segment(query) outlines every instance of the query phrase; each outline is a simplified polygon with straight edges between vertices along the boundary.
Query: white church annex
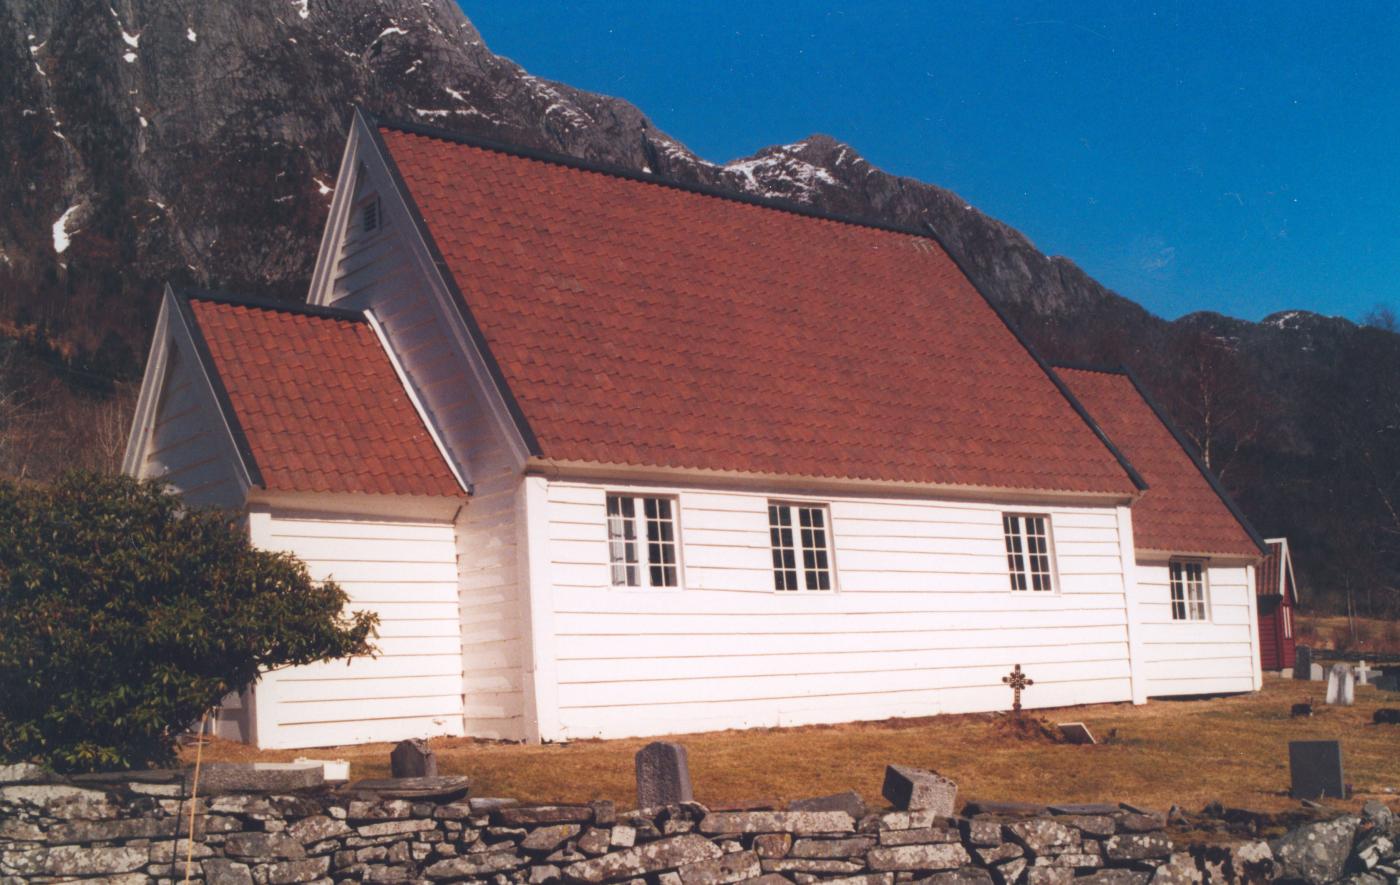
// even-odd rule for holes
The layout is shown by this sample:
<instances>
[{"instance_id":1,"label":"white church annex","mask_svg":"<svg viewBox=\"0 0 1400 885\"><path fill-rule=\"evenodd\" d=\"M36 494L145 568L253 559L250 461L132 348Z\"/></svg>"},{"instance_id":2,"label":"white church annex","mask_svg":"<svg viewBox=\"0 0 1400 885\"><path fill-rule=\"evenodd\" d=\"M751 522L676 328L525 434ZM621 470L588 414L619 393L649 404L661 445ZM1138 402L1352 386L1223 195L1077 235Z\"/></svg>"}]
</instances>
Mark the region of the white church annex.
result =
<instances>
[{"instance_id":1,"label":"white church annex","mask_svg":"<svg viewBox=\"0 0 1400 885\"><path fill-rule=\"evenodd\" d=\"M275 671L221 712L220 732L267 748L296 748L449 734L536 741L628 736L1007 709L1013 699L1002 679L1017 663L1034 682L1022 699L1027 708L1254 690L1261 686L1253 572L1262 542L1130 375L1115 369L1047 366L971 283L932 234L833 217L355 114L306 306L167 291L124 464L132 475L164 479L193 503L242 510L255 545L293 552L382 618L378 657Z\"/></svg>"}]
</instances>

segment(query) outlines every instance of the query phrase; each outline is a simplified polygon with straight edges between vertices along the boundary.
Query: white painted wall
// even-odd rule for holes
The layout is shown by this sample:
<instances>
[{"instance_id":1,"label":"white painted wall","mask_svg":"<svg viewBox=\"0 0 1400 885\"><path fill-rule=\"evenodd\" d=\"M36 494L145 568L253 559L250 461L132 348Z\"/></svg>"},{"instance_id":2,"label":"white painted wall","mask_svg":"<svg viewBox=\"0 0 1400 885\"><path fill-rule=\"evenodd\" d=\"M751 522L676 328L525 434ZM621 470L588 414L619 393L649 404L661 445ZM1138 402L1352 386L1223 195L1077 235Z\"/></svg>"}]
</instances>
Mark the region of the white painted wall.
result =
<instances>
[{"instance_id":1,"label":"white painted wall","mask_svg":"<svg viewBox=\"0 0 1400 885\"><path fill-rule=\"evenodd\" d=\"M138 427L131 445L136 450L128 456L127 471L141 479L161 479L180 493L191 505L236 508L243 504L245 489L240 477L237 452L232 443L213 395L195 357L192 344L176 319L161 326L170 330L158 358L154 347L151 359L160 359L161 364L152 368L161 374L160 395L149 414L136 416L139 423L144 417L145 427Z\"/></svg>"},{"instance_id":2,"label":"white painted wall","mask_svg":"<svg viewBox=\"0 0 1400 885\"><path fill-rule=\"evenodd\" d=\"M517 499L524 454L512 432L502 425L502 404L494 399L488 379L426 251L381 159L357 132L346 160L347 168L361 170L351 181L342 171L343 203L333 208L320 259L311 296L313 303L372 310L410 385L460 473L473 487L473 493L458 520L460 648L467 733L477 737L524 739L523 654L525 630L518 574ZM381 228L368 234L360 230L360 208L373 198L380 201Z\"/></svg>"},{"instance_id":3,"label":"white painted wall","mask_svg":"<svg viewBox=\"0 0 1400 885\"><path fill-rule=\"evenodd\" d=\"M378 656L289 668L266 674L256 687L253 701L257 744L264 748L297 748L463 734L462 664L457 583L457 544L453 523L303 514L254 509L248 517L253 544L265 549L289 551L305 561L314 579L334 579L351 597L350 609L372 610L380 614Z\"/></svg>"},{"instance_id":4,"label":"white painted wall","mask_svg":"<svg viewBox=\"0 0 1400 885\"><path fill-rule=\"evenodd\" d=\"M1255 676L1259 663L1255 634L1255 597L1247 565L1208 564L1207 573L1207 621L1174 621L1171 615L1168 559L1141 555L1137 561L1145 671L1149 697L1159 697L1251 691L1257 688Z\"/></svg>"},{"instance_id":5,"label":"white painted wall","mask_svg":"<svg viewBox=\"0 0 1400 885\"><path fill-rule=\"evenodd\" d=\"M1018 662L1036 683L1023 697L1027 708L1132 699L1119 519L1115 507L1016 507L1008 509L1051 514L1060 591L1053 594L1012 593L1009 587L999 504L842 496L811 498L830 503L837 591L827 594L778 594L773 590L765 495L744 491L655 488L678 497L683 588L675 591L637 591L609 587L604 495L618 486L556 481L548 484L550 575L561 737L644 735L707 729L783 725L1007 709L1012 696L1000 679Z\"/></svg>"}]
</instances>

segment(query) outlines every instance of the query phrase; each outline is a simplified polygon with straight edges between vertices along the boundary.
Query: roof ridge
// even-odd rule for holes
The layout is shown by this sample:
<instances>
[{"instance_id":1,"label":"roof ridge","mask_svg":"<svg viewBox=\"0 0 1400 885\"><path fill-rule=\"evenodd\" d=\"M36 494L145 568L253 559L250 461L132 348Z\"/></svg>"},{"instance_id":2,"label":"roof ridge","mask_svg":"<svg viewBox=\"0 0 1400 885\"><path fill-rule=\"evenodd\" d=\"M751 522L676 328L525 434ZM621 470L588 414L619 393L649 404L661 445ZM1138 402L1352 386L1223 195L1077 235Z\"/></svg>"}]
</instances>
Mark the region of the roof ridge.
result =
<instances>
[{"instance_id":1,"label":"roof ridge","mask_svg":"<svg viewBox=\"0 0 1400 885\"><path fill-rule=\"evenodd\" d=\"M182 298L231 306L236 306L329 319L353 322L367 322L363 312L344 308L278 301L267 297L237 295L207 290L179 289L173 291Z\"/></svg>"},{"instance_id":2,"label":"roof ridge","mask_svg":"<svg viewBox=\"0 0 1400 885\"><path fill-rule=\"evenodd\" d=\"M518 157L647 184L655 185L820 220L911 236L935 241L942 247L941 241L928 230L867 218L823 211L807 205L780 198L738 193L710 185L680 181L654 173L641 172L616 165L574 157L554 151L526 147L484 137L465 134L426 124L380 118L359 107L368 124L375 129L384 128Z\"/></svg>"}]
</instances>

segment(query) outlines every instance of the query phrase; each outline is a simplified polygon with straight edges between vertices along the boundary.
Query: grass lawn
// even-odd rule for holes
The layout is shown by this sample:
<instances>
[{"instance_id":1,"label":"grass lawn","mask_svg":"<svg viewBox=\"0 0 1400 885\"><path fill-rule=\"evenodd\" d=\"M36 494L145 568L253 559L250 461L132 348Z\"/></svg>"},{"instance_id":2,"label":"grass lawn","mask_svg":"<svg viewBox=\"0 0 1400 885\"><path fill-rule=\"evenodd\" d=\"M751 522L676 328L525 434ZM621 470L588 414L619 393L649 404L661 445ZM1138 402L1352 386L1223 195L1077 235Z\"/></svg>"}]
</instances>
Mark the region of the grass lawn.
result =
<instances>
[{"instance_id":1,"label":"grass lawn","mask_svg":"<svg viewBox=\"0 0 1400 885\"><path fill-rule=\"evenodd\" d=\"M673 736L687 746L697 800L713 806L751 802L779 802L856 788L871 804L878 804L884 764L892 762L931 768L957 781L961 799L1036 801L1132 801L1164 810L1175 803L1195 812L1210 801L1259 810L1297 808L1288 795L1287 742L1298 739L1340 739L1346 779L1355 786L1355 799L1336 806L1355 807L1376 797L1394 806L1400 792L1400 726L1373 726L1371 713L1380 706L1400 706L1400 695L1386 695L1372 687L1358 688L1355 707L1323 707L1324 685L1266 677L1264 691L1251 695L1187 701L1156 700L1144 706L1100 705L1030 712L1052 722L1084 721L1104 744L1079 747L1014 736L1004 716L964 715L840 725L721 732ZM432 740L441 773L471 775L474 795L514 797L526 801L612 799L622 808L634 805L633 754L651 739L588 741L539 746L444 738ZM390 744L376 744L311 751L257 751L229 742L215 742L205 749L205 759L283 761L299 756L350 759L354 779L387 776ZM1290 720L1290 705L1312 697L1319 712L1311 719Z\"/></svg>"}]
</instances>

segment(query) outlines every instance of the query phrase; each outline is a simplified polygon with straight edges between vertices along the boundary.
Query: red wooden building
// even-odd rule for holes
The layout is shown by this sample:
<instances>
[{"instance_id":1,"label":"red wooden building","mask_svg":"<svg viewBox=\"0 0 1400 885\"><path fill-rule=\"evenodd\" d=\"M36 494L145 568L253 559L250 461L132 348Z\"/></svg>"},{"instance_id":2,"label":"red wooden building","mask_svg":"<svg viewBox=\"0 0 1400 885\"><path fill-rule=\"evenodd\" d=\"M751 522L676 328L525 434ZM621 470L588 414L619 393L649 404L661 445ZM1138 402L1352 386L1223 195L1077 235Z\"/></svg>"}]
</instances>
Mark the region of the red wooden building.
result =
<instances>
[{"instance_id":1,"label":"red wooden building","mask_svg":"<svg viewBox=\"0 0 1400 885\"><path fill-rule=\"evenodd\" d=\"M1262 669L1275 671L1294 667L1296 646L1294 610L1297 601L1296 586L1287 538L1266 539L1268 554L1256 571L1256 586Z\"/></svg>"}]
</instances>

